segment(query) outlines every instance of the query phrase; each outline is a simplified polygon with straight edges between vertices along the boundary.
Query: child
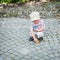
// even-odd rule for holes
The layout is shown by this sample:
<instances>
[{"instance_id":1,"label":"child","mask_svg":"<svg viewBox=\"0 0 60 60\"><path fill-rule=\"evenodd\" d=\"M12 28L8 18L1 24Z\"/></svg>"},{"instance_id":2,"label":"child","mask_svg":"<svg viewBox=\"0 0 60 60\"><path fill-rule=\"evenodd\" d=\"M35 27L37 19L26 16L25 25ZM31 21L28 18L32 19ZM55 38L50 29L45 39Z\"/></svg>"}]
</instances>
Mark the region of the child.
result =
<instances>
[{"instance_id":1,"label":"child","mask_svg":"<svg viewBox=\"0 0 60 60\"><path fill-rule=\"evenodd\" d=\"M44 31L44 28L45 26L43 21L41 19L40 21L40 16L38 12L35 11L30 14L30 18L32 22L31 30L31 34L32 38L31 36L29 40L32 41L33 41L38 44L39 42L43 40L44 33L43 35Z\"/></svg>"}]
</instances>

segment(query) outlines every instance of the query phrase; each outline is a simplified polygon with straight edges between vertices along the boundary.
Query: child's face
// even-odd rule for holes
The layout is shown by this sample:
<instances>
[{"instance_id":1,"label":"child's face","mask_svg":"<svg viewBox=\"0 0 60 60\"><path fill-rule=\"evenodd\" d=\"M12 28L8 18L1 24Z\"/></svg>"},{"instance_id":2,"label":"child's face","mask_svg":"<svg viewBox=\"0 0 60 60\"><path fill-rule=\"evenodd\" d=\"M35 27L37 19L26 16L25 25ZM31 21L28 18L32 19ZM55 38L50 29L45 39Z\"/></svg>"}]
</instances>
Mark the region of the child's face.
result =
<instances>
[{"instance_id":1,"label":"child's face","mask_svg":"<svg viewBox=\"0 0 60 60\"><path fill-rule=\"evenodd\" d=\"M39 22L39 20L37 20L33 21L34 24L38 24Z\"/></svg>"}]
</instances>

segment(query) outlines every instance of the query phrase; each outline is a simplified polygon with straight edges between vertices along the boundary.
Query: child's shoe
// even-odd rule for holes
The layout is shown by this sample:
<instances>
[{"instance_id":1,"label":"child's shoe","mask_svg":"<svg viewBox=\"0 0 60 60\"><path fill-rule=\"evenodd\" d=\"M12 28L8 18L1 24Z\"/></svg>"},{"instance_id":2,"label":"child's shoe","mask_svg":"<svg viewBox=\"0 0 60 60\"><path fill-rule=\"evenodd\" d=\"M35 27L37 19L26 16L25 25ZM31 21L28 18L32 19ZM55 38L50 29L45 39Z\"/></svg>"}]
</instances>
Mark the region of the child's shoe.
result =
<instances>
[{"instance_id":1,"label":"child's shoe","mask_svg":"<svg viewBox=\"0 0 60 60\"><path fill-rule=\"evenodd\" d=\"M31 37L30 36L29 41L34 41L33 37Z\"/></svg>"},{"instance_id":2,"label":"child's shoe","mask_svg":"<svg viewBox=\"0 0 60 60\"><path fill-rule=\"evenodd\" d=\"M43 39L43 37L38 38L39 41L41 42Z\"/></svg>"}]
</instances>

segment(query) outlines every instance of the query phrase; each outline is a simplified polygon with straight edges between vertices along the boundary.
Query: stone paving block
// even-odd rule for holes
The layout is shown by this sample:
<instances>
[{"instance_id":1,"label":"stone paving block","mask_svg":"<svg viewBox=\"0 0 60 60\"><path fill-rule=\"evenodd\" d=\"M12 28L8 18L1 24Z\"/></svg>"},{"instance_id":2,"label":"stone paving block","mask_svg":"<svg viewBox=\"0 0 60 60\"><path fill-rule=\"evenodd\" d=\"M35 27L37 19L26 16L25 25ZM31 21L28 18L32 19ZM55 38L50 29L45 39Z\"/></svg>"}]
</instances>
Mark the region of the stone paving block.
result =
<instances>
[{"instance_id":1,"label":"stone paving block","mask_svg":"<svg viewBox=\"0 0 60 60\"><path fill-rule=\"evenodd\" d=\"M47 52L43 52L43 56L44 54L45 56L49 54Z\"/></svg>"},{"instance_id":2,"label":"stone paving block","mask_svg":"<svg viewBox=\"0 0 60 60\"><path fill-rule=\"evenodd\" d=\"M8 57L6 57L2 60L12 60L12 58Z\"/></svg>"},{"instance_id":3,"label":"stone paving block","mask_svg":"<svg viewBox=\"0 0 60 60\"><path fill-rule=\"evenodd\" d=\"M56 56L52 54L47 55L51 58L54 58Z\"/></svg>"},{"instance_id":4,"label":"stone paving block","mask_svg":"<svg viewBox=\"0 0 60 60\"><path fill-rule=\"evenodd\" d=\"M43 57L45 60L49 60L51 58L47 55Z\"/></svg>"},{"instance_id":5,"label":"stone paving block","mask_svg":"<svg viewBox=\"0 0 60 60\"><path fill-rule=\"evenodd\" d=\"M20 60L28 60L28 59L25 59L25 58ZM29 60L30 60L30 59Z\"/></svg>"},{"instance_id":6,"label":"stone paving block","mask_svg":"<svg viewBox=\"0 0 60 60\"><path fill-rule=\"evenodd\" d=\"M12 60L12 58L8 57L6 57L0 56L0 60Z\"/></svg>"},{"instance_id":7,"label":"stone paving block","mask_svg":"<svg viewBox=\"0 0 60 60\"><path fill-rule=\"evenodd\" d=\"M2 56L1 58L0 56L0 60L3 60Z\"/></svg>"},{"instance_id":8,"label":"stone paving block","mask_svg":"<svg viewBox=\"0 0 60 60\"><path fill-rule=\"evenodd\" d=\"M39 55L41 59L44 55L42 53L39 54Z\"/></svg>"},{"instance_id":9,"label":"stone paving block","mask_svg":"<svg viewBox=\"0 0 60 60\"><path fill-rule=\"evenodd\" d=\"M52 60L60 60L60 57L56 57Z\"/></svg>"},{"instance_id":10,"label":"stone paving block","mask_svg":"<svg viewBox=\"0 0 60 60\"><path fill-rule=\"evenodd\" d=\"M58 53L53 54L57 57L60 56L60 54Z\"/></svg>"}]
</instances>

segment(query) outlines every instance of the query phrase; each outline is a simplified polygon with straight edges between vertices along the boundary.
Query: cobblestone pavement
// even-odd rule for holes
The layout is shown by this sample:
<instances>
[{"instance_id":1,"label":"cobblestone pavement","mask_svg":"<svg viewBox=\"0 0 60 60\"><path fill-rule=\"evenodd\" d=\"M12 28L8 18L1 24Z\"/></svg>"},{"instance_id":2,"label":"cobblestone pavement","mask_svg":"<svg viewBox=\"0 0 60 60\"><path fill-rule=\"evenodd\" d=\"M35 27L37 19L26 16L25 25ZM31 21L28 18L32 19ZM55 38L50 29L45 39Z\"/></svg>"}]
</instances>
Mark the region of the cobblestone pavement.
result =
<instances>
[{"instance_id":1,"label":"cobblestone pavement","mask_svg":"<svg viewBox=\"0 0 60 60\"><path fill-rule=\"evenodd\" d=\"M0 60L60 60L60 19L52 19L54 18L48 19L41 19L44 20L46 26L45 29L45 33L44 40L38 45L33 42L29 42L29 40L28 40L30 35L29 32L29 30L31 22L32 21L24 19L16 18L0 18Z\"/></svg>"}]
</instances>

